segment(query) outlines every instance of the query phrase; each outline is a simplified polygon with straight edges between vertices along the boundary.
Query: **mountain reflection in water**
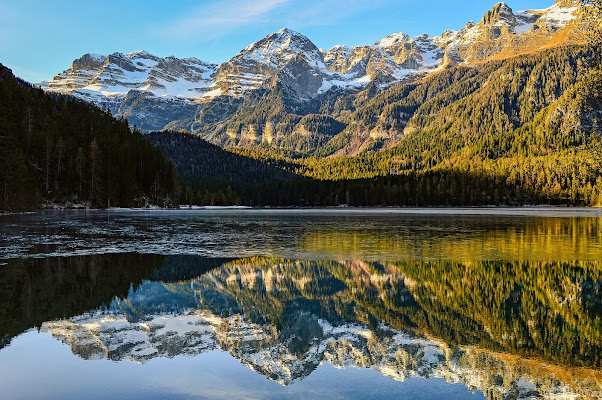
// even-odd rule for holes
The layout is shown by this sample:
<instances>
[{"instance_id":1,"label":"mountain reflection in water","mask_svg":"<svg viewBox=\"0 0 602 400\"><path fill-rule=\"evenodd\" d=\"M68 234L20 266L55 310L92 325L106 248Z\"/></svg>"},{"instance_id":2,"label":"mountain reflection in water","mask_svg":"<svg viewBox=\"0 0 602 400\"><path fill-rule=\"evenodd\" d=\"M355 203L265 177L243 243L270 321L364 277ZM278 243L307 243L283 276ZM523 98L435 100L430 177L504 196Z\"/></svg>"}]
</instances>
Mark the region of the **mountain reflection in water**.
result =
<instances>
[{"instance_id":1,"label":"mountain reflection in water","mask_svg":"<svg viewBox=\"0 0 602 400\"><path fill-rule=\"evenodd\" d=\"M450 383L461 383L473 391L481 391L488 399L571 398L577 396L594 399L602 397L602 262L513 262L491 261L463 262L442 261L420 262L304 261L256 257L240 259L211 259L194 256L161 256L124 253L63 258L13 259L0 272L0 331L4 345L33 326L69 345L74 354L86 360L104 359L145 363L158 357L193 356L221 349L267 379L286 385L303 380L325 362L339 368L356 367L369 368L401 382L413 377L443 378Z\"/></svg>"}]
</instances>

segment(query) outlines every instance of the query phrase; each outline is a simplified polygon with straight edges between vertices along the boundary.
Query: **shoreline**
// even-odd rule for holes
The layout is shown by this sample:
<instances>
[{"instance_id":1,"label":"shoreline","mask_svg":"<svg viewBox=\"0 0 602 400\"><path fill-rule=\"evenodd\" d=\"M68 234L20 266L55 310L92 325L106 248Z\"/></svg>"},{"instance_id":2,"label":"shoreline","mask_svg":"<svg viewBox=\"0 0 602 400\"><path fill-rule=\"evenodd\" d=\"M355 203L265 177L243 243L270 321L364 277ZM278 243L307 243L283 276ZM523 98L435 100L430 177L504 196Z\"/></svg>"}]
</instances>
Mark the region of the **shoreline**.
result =
<instances>
[{"instance_id":1,"label":"shoreline","mask_svg":"<svg viewBox=\"0 0 602 400\"><path fill-rule=\"evenodd\" d=\"M226 213L255 214L279 214L318 215L322 214L335 215L377 215L381 214L400 215L419 215L432 216L441 215L464 216L513 216L526 217L530 216L537 217L602 217L602 207L566 206L538 205L510 206L486 206L446 207L441 206L421 207L305 207L259 207L237 206L186 206L175 208L162 208L158 207L146 208L124 208L120 207L104 208L87 208L61 207L43 208L37 211L17 212L5 212L0 215L23 215L50 212L60 213L64 212L117 213L155 213L159 214L176 213Z\"/></svg>"},{"instance_id":2,"label":"shoreline","mask_svg":"<svg viewBox=\"0 0 602 400\"><path fill-rule=\"evenodd\" d=\"M90 207L84 204L72 204L62 205L53 203L44 205L38 209L23 211L6 211L0 210L0 216L38 214L36 213L73 211L94 212L186 212L234 211L247 212L302 212L317 213L321 212L358 214L365 213L390 213L394 214L471 215L539 215L546 212L552 212L565 214L578 213L596 214L602 218L602 206L579 206L543 204L517 205L510 206L506 205L496 206L491 205L473 206L372 206L368 207L343 205L337 206L264 206L258 207L234 205L230 206L209 206L181 205L177 207L162 207L158 206L144 207L120 207L100 208Z\"/></svg>"}]
</instances>

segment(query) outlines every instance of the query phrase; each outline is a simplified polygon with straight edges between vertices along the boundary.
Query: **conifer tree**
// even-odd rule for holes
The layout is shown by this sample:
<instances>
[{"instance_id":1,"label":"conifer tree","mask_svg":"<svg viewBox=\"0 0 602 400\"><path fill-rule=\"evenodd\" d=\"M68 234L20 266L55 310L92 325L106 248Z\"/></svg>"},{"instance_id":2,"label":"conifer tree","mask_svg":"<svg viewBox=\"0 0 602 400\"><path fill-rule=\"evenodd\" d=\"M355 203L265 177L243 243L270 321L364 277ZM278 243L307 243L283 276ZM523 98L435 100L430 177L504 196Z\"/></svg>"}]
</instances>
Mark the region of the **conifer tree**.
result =
<instances>
[{"instance_id":1,"label":"conifer tree","mask_svg":"<svg viewBox=\"0 0 602 400\"><path fill-rule=\"evenodd\" d=\"M586 34L590 41L593 45L599 48L602 44L602 0L586 0L584 6L584 15L588 22L585 28L589 31Z\"/></svg>"}]
</instances>

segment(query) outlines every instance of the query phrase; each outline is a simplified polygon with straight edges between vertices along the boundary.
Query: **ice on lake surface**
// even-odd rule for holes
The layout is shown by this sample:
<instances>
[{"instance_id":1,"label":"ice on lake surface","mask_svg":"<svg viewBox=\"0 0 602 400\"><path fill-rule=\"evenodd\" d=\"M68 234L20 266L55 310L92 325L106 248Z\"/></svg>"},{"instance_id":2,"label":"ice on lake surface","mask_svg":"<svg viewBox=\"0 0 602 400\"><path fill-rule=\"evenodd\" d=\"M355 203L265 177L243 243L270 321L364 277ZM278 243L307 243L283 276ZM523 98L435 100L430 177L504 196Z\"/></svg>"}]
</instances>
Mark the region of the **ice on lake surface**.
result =
<instances>
[{"instance_id":1,"label":"ice on lake surface","mask_svg":"<svg viewBox=\"0 0 602 400\"><path fill-rule=\"evenodd\" d=\"M595 209L521 209L382 209L306 210L52 211L33 214L0 216L2 240L0 251L0 385L6 398L263 398L546 399L596 399L602 397L602 211Z\"/></svg>"},{"instance_id":2,"label":"ice on lake surface","mask_svg":"<svg viewBox=\"0 0 602 400\"><path fill-rule=\"evenodd\" d=\"M356 259L381 261L406 259L423 260L449 259L454 260L602 260L602 209L540 208L493 209L487 208L459 209L385 209L278 210L219 210L133 211L129 210L87 211L50 211L33 214L0 216L0 258L81 255L121 252L137 252L169 255L184 254L211 257L243 257L256 255L305 259Z\"/></svg>"}]
</instances>

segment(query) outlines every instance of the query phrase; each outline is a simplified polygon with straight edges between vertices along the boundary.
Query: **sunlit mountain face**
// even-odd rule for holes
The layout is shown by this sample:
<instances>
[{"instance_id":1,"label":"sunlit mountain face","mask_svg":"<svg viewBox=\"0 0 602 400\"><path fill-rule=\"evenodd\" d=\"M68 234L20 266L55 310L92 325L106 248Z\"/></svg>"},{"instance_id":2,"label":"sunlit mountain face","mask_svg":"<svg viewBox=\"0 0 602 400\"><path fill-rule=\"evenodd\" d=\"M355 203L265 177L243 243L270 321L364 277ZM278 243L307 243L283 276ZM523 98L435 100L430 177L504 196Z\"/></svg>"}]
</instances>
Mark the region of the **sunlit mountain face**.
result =
<instances>
[{"instance_id":1,"label":"sunlit mountain face","mask_svg":"<svg viewBox=\"0 0 602 400\"><path fill-rule=\"evenodd\" d=\"M469 391L465 394L493 399L574 398L594 399L602 397L602 324L602 266L601 262L409 261L309 261L262 257L215 259L196 256L162 256L125 253L38 259L10 259L1 271L0 334L4 337L0 360L38 327L39 333L68 345L75 358L90 363L112 362L153 366L159 359L179 363L183 356L193 359L224 353L244 367L285 388L294 388L321 375L324 368L334 367L341 370L374 372L392 382L440 381L451 387L459 383Z\"/></svg>"},{"instance_id":2,"label":"sunlit mountain face","mask_svg":"<svg viewBox=\"0 0 602 400\"><path fill-rule=\"evenodd\" d=\"M72 67L39 84L50 93L68 94L110 109L114 115L124 118L144 131L156 131L168 129L185 129L223 147L247 147L259 145L290 149L305 136L319 134L320 140L305 145L314 150L349 126L363 129L362 113L373 112L368 109L350 118L356 107L350 108L348 103L360 104L377 93L385 93L396 84L415 82L459 65L474 66L490 61L508 59L517 55L535 53L561 45L583 44L582 28L585 24L579 0L555 0L545 9L515 10L505 3L495 4L478 22L469 21L460 30L442 29L441 35L432 36L425 34L413 37L402 32L393 33L374 43L361 46L336 45L330 49L320 49L305 35L287 28L281 29L255 41L221 64L208 63L197 58L160 57L141 50L125 54L116 52L107 55L87 53L74 60L66 60ZM397 143L403 136L403 129L396 128L386 129L380 127L372 129L371 135ZM251 111L256 108L263 110L261 119ZM303 146L298 145L296 150L303 151ZM409 112L406 105L402 114ZM316 131L316 122L322 127Z\"/></svg>"}]
</instances>

